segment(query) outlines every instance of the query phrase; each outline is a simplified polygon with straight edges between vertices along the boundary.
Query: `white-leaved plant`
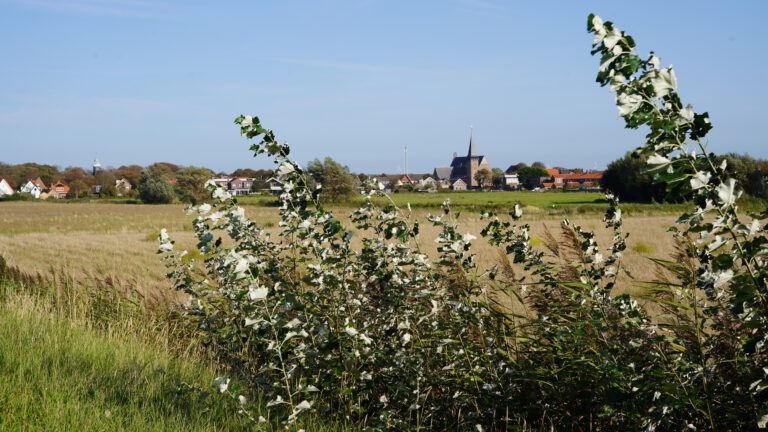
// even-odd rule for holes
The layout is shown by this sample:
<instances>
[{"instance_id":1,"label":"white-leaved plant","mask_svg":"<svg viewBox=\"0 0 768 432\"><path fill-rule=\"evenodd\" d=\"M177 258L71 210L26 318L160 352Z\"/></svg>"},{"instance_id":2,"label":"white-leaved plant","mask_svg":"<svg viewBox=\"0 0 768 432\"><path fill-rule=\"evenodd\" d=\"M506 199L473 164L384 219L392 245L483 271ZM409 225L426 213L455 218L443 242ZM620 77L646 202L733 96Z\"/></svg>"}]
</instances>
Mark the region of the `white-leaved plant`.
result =
<instances>
[{"instance_id":1,"label":"white-leaved plant","mask_svg":"<svg viewBox=\"0 0 768 432\"><path fill-rule=\"evenodd\" d=\"M254 116L236 118L242 136L259 141L250 150L272 157L283 182L277 235L271 234L218 185L208 183L213 201L191 208L199 255L178 251L164 230L159 238L176 288L192 296L182 313L196 324L229 373L215 382L216 392L230 396L236 410L264 428L298 428L308 414L363 430L676 430L686 427L692 430L750 430L766 423L766 310L765 306L766 246L762 214L748 217L737 212L738 187L700 142L710 127L708 117L679 102L675 72L652 54L645 60L633 53L634 41L611 23L590 15L589 28L595 35L593 52L601 54L598 81L615 92L619 113L630 127L649 126L648 143L641 149L659 180L690 195L697 208L681 217L677 260L654 260L661 267L659 280L646 284L650 294L643 297L665 307L666 315L654 316L627 289L632 277L620 264L626 241L617 199L609 194L604 222L613 239L609 247L599 245L594 234L564 220L558 236L547 232L541 248L531 246L530 225L518 223L524 212L514 203L506 216L482 212L486 224L480 239L460 228L448 202L425 220L439 230L437 238L424 240L410 209L399 209L373 182L364 185L365 204L350 213L347 226L317 200L322 187L311 187L307 172L290 158L290 149ZM471 248L482 241L499 250L498 262L478 263Z\"/></svg>"},{"instance_id":2,"label":"white-leaved plant","mask_svg":"<svg viewBox=\"0 0 768 432\"><path fill-rule=\"evenodd\" d=\"M645 60L634 52L634 39L609 22L604 22L596 14L588 17L588 29L595 34L593 54L602 55L597 81L616 93L617 107L628 128L648 127L647 142L635 152L647 156L649 172L655 172L655 181L667 183L667 190L689 195L695 209L680 216L678 238L685 239L682 257L690 260L694 272L679 283L652 287L658 293L670 294L673 298L662 298L670 308L689 311L690 319L683 325L666 329L696 340L697 348L693 356L680 355L669 358L680 363L676 376L682 381L690 379L698 384L702 392L681 398L706 414L709 428L720 429L740 416L718 415L717 405L724 398L716 393L726 391L737 392L746 412L756 419L763 419L768 413L764 383L763 365L768 364L768 292L766 288L768 244L763 221L768 215L768 210L760 214L740 214L737 202L741 192L734 179L728 177L725 160L721 164L707 149L703 139L712 127L707 113L696 113L691 105L684 105L677 92L677 78L672 66L662 68L660 59L652 52ZM673 272L682 270L675 263L661 263ZM731 389L715 388L722 379ZM739 380L755 380L749 385L738 385ZM687 371L691 366L698 371L692 375Z\"/></svg>"}]
</instances>

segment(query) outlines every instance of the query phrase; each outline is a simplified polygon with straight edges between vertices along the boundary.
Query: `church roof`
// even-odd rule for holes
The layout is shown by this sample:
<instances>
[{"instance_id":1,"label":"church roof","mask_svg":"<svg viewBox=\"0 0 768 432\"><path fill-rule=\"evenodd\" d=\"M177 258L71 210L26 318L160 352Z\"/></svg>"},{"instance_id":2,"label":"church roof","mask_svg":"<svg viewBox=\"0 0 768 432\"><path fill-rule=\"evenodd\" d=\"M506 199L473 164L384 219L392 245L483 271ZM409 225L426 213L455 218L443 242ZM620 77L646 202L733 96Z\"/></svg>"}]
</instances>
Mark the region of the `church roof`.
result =
<instances>
[{"instance_id":1,"label":"church roof","mask_svg":"<svg viewBox=\"0 0 768 432\"><path fill-rule=\"evenodd\" d=\"M436 167L434 170L434 175L438 180L449 179L450 179L452 171L452 167L448 166L449 167Z\"/></svg>"}]
</instances>

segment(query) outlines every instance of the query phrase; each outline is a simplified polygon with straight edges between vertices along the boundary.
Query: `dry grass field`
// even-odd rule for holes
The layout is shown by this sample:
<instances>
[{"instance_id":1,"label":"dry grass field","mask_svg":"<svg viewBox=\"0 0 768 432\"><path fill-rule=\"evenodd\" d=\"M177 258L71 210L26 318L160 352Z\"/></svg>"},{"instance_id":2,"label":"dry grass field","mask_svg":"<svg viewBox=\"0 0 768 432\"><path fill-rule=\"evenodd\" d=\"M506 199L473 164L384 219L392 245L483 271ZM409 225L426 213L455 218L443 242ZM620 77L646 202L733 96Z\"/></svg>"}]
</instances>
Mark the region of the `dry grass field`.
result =
<instances>
[{"instance_id":1,"label":"dry grass field","mask_svg":"<svg viewBox=\"0 0 768 432\"><path fill-rule=\"evenodd\" d=\"M183 205L165 205L161 206L112 204L60 204L40 202L8 202L0 204L0 254L10 263L29 273L52 274L73 278L82 282L107 279L150 298L174 297L164 276L166 270L156 253L156 238L160 228L167 228L181 249L195 246L191 226L192 216L186 216ZM664 215L626 218L625 230L630 233L624 264L639 280L648 280L653 277L654 267L647 258L651 256L666 258L672 253L673 242L666 229L674 223L674 217ZM533 215L523 220L531 225L533 232L533 244L540 246L546 229L558 237L560 220ZM599 215L591 214L572 218L572 222L597 233L597 240L602 247L608 247L611 235L603 228ZM276 232L277 208L246 206L246 216ZM415 210L412 217L422 220L421 248L433 255L437 231L423 220L429 210ZM483 268L498 263L499 251L478 239L474 250ZM479 235L484 223L479 221L475 212L463 212L458 221L463 232ZM348 209L338 209L336 213L345 221Z\"/></svg>"}]
</instances>

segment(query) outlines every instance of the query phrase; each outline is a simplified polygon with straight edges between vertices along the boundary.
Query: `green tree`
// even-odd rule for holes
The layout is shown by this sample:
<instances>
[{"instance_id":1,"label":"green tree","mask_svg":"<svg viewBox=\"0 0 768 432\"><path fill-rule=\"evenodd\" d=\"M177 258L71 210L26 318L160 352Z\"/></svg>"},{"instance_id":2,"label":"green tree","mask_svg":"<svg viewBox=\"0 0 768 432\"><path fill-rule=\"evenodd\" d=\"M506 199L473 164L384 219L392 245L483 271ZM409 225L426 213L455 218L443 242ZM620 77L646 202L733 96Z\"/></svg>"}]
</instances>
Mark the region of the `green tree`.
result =
<instances>
[{"instance_id":1,"label":"green tree","mask_svg":"<svg viewBox=\"0 0 768 432\"><path fill-rule=\"evenodd\" d=\"M136 187L138 184L138 180L143 169L140 165L129 165L127 166L120 166L116 171L116 176L120 179L124 178L130 182L133 187Z\"/></svg>"},{"instance_id":2,"label":"green tree","mask_svg":"<svg viewBox=\"0 0 768 432\"><path fill-rule=\"evenodd\" d=\"M539 167L529 166L523 166L518 169L517 172L520 183L524 185L528 188L532 188L536 186L537 182L540 177L545 177L549 175L545 169Z\"/></svg>"},{"instance_id":3,"label":"green tree","mask_svg":"<svg viewBox=\"0 0 768 432\"><path fill-rule=\"evenodd\" d=\"M67 167L65 171L62 173L61 177L64 182L70 185L76 181L80 181L88 185L91 180L92 182L92 176L88 175L82 168L78 167Z\"/></svg>"},{"instance_id":4,"label":"green tree","mask_svg":"<svg viewBox=\"0 0 768 432\"><path fill-rule=\"evenodd\" d=\"M666 193L664 184L654 183L653 176L647 172L647 157L635 157L632 152L628 152L621 158L610 163L604 173L601 181L601 185L604 189L617 195L622 201L629 202L646 202L655 201L660 202L665 200Z\"/></svg>"},{"instance_id":5,"label":"green tree","mask_svg":"<svg viewBox=\"0 0 768 432\"><path fill-rule=\"evenodd\" d=\"M142 201L149 204L163 204L172 202L175 197L175 193L168 174L170 170L166 170L158 167L149 167L142 171L139 180L139 195Z\"/></svg>"},{"instance_id":6,"label":"green tree","mask_svg":"<svg viewBox=\"0 0 768 432\"><path fill-rule=\"evenodd\" d=\"M349 199L354 195L355 189L355 181L350 173L349 168L338 163L328 156L322 162L316 158L307 165L307 171L315 181L322 185L321 200L328 202L341 202Z\"/></svg>"},{"instance_id":7,"label":"green tree","mask_svg":"<svg viewBox=\"0 0 768 432\"><path fill-rule=\"evenodd\" d=\"M195 205L204 201L210 198L210 194L204 184L213 177L214 173L209 169L200 167L190 166L176 172L177 183L175 189L178 196L181 200Z\"/></svg>"},{"instance_id":8,"label":"green tree","mask_svg":"<svg viewBox=\"0 0 768 432\"><path fill-rule=\"evenodd\" d=\"M718 162L726 161L726 172L737 181L737 184L741 185L746 193L752 196L762 198L768 198L766 194L765 174L768 170L768 161L760 159L756 159L746 154L742 155L734 153L730 153L717 157Z\"/></svg>"},{"instance_id":9,"label":"green tree","mask_svg":"<svg viewBox=\"0 0 768 432\"><path fill-rule=\"evenodd\" d=\"M7 177L13 182L17 188L24 184L29 180L39 178L48 186L57 180L61 174L57 167L50 165L43 165L35 163L26 163L16 165L0 164L0 176Z\"/></svg>"},{"instance_id":10,"label":"green tree","mask_svg":"<svg viewBox=\"0 0 768 432\"><path fill-rule=\"evenodd\" d=\"M110 187L113 189L106 193L110 193L115 190L114 194L110 196L116 196L116 191L115 187L116 179L115 170L104 170L99 172L94 176L94 184L101 186L101 195L103 196L106 188Z\"/></svg>"},{"instance_id":11,"label":"green tree","mask_svg":"<svg viewBox=\"0 0 768 432\"><path fill-rule=\"evenodd\" d=\"M117 190L114 184L107 184L109 185L102 186L100 193L100 197L103 198L111 198L117 196Z\"/></svg>"},{"instance_id":12,"label":"green tree","mask_svg":"<svg viewBox=\"0 0 768 432\"><path fill-rule=\"evenodd\" d=\"M499 168L493 168L491 172L491 182L494 188L498 189L502 189L504 186L504 171Z\"/></svg>"},{"instance_id":13,"label":"green tree","mask_svg":"<svg viewBox=\"0 0 768 432\"><path fill-rule=\"evenodd\" d=\"M87 196L89 188L88 184L86 184L83 180L77 179L67 184L70 188L67 194L67 198L77 198Z\"/></svg>"},{"instance_id":14,"label":"green tree","mask_svg":"<svg viewBox=\"0 0 768 432\"><path fill-rule=\"evenodd\" d=\"M492 172L486 169L481 169L476 172L474 176L474 180L478 183L479 188L485 188L485 186L491 182L492 176Z\"/></svg>"}]
</instances>

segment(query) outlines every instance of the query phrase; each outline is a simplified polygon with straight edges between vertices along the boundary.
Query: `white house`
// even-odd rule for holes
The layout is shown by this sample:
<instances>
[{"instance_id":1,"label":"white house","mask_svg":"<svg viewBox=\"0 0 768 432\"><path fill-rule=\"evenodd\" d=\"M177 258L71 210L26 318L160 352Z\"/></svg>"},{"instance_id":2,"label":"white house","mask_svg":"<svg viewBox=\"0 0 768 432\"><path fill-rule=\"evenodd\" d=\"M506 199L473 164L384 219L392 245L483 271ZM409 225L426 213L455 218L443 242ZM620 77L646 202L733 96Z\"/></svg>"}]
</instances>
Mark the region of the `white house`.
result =
<instances>
[{"instance_id":1,"label":"white house","mask_svg":"<svg viewBox=\"0 0 768 432\"><path fill-rule=\"evenodd\" d=\"M467 190L467 183L461 178L456 179L451 185L451 189L454 191L463 191Z\"/></svg>"},{"instance_id":2,"label":"white house","mask_svg":"<svg viewBox=\"0 0 768 432\"><path fill-rule=\"evenodd\" d=\"M503 184L504 188L509 189L517 189L520 185L518 174L514 173L515 174L504 174L503 177Z\"/></svg>"},{"instance_id":3,"label":"white house","mask_svg":"<svg viewBox=\"0 0 768 432\"><path fill-rule=\"evenodd\" d=\"M8 195L12 195L14 192L12 185L5 179L4 178L0 179L0 196Z\"/></svg>"},{"instance_id":4,"label":"white house","mask_svg":"<svg viewBox=\"0 0 768 432\"><path fill-rule=\"evenodd\" d=\"M269 187L270 194L271 193L277 195L281 194L283 190L283 183L280 179L273 177L266 181Z\"/></svg>"},{"instance_id":5,"label":"white house","mask_svg":"<svg viewBox=\"0 0 768 432\"><path fill-rule=\"evenodd\" d=\"M131 183L130 183L127 179L123 178L115 181L115 187L117 192L117 196L121 196L128 195L132 187Z\"/></svg>"},{"instance_id":6,"label":"white house","mask_svg":"<svg viewBox=\"0 0 768 432\"><path fill-rule=\"evenodd\" d=\"M38 177L37 179L32 180L28 180L19 190L20 193L32 195L34 198L39 199L41 194L46 188L46 187L42 180Z\"/></svg>"},{"instance_id":7,"label":"white house","mask_svg":"<svg viewBox=\"0 0 768 432\"><path fill-rule=\"evenodd\" d=\"M436 183L437 183L434 178L426 176L427 177L423 177L418 181L420 189L436 189Z\"/></svg>"}]
</instances>

